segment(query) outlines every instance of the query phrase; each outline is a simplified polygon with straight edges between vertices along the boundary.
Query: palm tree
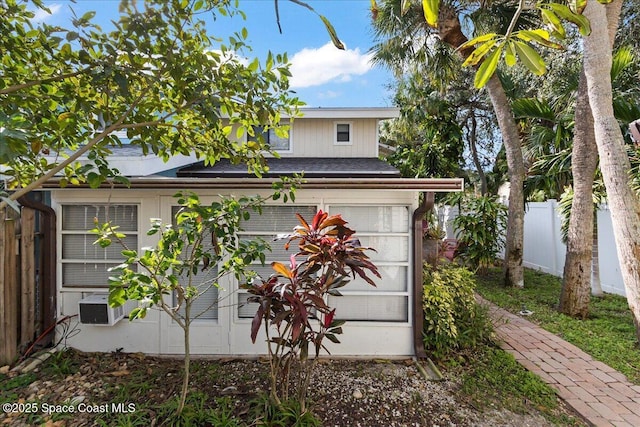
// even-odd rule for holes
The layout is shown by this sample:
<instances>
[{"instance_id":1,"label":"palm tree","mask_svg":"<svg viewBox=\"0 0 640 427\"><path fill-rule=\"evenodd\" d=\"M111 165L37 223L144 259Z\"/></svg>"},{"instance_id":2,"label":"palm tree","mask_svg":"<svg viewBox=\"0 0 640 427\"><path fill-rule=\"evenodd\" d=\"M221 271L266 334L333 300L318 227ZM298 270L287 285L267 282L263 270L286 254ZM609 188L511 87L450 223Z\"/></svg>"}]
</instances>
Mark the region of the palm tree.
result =
<instances>
[{"instance_id":1,"label":"palm tree","mask_svg":"<svg viewBox=\"0 0 640 427\"><path fill-rule=\"evenodd\" d=\"M463 13L472 19L475 28L502 26L509 24L495 17L501 16L491 9L487 2L471 3L463 9L459 2L445 1L440 4L438 25L435 29L428 26L425 20L421 2L409 2L397 0L386 0L375 10L374 29L377 43L372 49L376 61L389 67L399 73L404 72L411 64L417 64L423 72L431 74L434 80L449 82L455 78L460 68L460 63L454 52L468 40L463 30L460 19ZM522 260L523 253L524 201L522 193L525 172L519 132L506 93L498 75L494 75L485 86L496 115L506 153L509 174L510 188L505 261L505 285L524 287ZM508 8L509 3L491 2L491 7ZM456 51L464 58L471 54L472 48ZM523 14L522 24L529 15ZM410 6L403 10L403 5Z\"/></svg>"},{"instance_id":2,"label":"palm tree","mask_svg":"<svg viewBox=\"0 0 640 427\"><path fill-rule=\"evenodd\" d=\"M589 307L589 292L597 296L602 293L599 278L597 243L597 219L594 215L595 210L604 199L604 189L597 166L597 159L591 111L582 91L586 91L585 80L576 74L562 75L563 89L550 93L550 99L522 99L514 101L513 107L517 118L527 118L529 135L525 144L525 156L533 162L524 188L527 193L542 192L549 198L558 198L562 222L563 239L567 244L563 288L559 306L560 310L566 314L579 317L587 317ZM631 117L640 117L640 107L629 100L638 99L637 84L629 84L627 77L638 71L631 47L621 47L614 54L611 75L615 86L614 109L616 116L624 130Z\"/></svg>"}]
</instances>

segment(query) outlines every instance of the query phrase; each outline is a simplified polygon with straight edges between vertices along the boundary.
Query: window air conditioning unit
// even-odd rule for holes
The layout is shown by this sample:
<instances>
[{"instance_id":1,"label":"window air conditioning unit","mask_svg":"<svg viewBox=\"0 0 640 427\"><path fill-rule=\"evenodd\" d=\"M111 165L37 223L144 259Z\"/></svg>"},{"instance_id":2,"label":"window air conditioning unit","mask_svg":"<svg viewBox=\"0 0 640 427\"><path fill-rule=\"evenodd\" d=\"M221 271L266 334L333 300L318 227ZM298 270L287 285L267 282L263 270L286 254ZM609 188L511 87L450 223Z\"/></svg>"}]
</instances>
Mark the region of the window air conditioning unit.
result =
<instances>
[{"instance_id":1,"label":"window air conditioning unit","mask_svg":"<svg viewBox=\"0 0 640 427\"><path fill-rule=\"evenodd\" d=\"M92 294L79 301L78 306L79 319L81 324L112 326L124 317L124 306L114 307L110 307L108 303L108 294Z\"/></svg>"}]
</instances>

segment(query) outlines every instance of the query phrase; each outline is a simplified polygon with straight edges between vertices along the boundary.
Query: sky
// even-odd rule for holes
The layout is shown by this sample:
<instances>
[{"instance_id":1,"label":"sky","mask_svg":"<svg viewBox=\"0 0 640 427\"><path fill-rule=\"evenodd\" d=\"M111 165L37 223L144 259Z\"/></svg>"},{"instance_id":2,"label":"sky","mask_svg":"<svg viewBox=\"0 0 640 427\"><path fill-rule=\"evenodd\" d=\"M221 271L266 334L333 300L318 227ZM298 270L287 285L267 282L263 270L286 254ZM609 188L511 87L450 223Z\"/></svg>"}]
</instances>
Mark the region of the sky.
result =
<instances>
[{"instance_id":1,"label":"sky","mask_svg":"<svg viewBox=\"0 0 640 427\"><path fill-rule=\"evenodd\" d=\"M217 36L227 36L246 27L248 31L248 43L254 50L242 54L249 58L257 57L263 61L269 49L274 53L287 53L292 71L291 87L308 107L391 107L392 94L388 87L393 78L388 70L371 64L369 50L373 44L370 8L370 0L306 0L316 11L329 19L346 47L344 51L335 49L321 20L309 10L286 0L279 0L280 19L282 34L278 31L273 0L240 0L240 9L246 13L247 18L244 22L240 17L228 18L222 17L208 25L209 34ZM71 7L79 17L88 10L97 11L94 21L106 30L110 29L110 20L117 18L119 0L77 0L75 4L65 0L45 2L53 14L48 15L40 10L34 20L70 27Z\"/></svg>"}]
</instances>

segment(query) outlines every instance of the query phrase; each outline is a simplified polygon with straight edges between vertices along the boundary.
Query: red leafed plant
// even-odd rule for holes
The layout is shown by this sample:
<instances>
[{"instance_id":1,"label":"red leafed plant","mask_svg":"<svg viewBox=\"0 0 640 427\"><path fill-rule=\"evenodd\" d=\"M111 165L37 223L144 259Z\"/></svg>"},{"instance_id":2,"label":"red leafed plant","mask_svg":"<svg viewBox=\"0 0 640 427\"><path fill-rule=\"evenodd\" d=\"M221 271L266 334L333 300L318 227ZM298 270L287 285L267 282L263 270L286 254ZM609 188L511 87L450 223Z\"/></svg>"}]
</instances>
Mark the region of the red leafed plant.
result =
<instances>
[{"instance_id":1,"label":"red leafed plant","mask_svg":"<svg viewBox=\"0 0 640 427\"><path fill-rule=\"evenodd\" d=\"M271 265L276 273L266 280L258 280L246 286L250 294L249 301L259 304L251 325L251 338L254 344L260 328L264 327L267 339L271 378L270 395L275 404L279 406L290 397L289 388L294 385L296 399L304 412L307 391L313 367L321 350L329 351L322 343L325 338L334 343L340 343L336 335L341 334L344 321L336 319L336 310L327 305L327 295L340 296L339 288L345 286L351 278L360 277L368 283L376 286L369 274L381 277L378 271L365 252L371 248L362 247L358 239L354 238L355 231L346 226L347 222L339 215L330 215L320 210L309 224L301 215L296 214L300 223L289 236L285 247L287 251L292 243L298 243L298 252L290 257L290 266L275 262ZM310 346L317 357L309 358ZM292 370L297 377L292 382Z\"/></svg>"}]
</instances>

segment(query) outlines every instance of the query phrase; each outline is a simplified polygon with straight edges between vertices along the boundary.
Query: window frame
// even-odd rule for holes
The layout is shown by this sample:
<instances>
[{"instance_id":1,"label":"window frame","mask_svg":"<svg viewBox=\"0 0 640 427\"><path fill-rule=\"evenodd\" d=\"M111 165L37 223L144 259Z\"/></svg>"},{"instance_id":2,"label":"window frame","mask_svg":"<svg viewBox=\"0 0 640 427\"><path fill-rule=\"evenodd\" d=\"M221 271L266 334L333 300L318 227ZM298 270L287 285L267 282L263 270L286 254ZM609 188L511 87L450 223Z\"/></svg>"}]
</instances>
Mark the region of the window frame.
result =
<instances>
[{"instance_id":1,"label":"window frame","mask_svg":"<svg viewBox=\"0 0 640 427\"><path fill-rule=\"evenodd\" d=\"M274 128L270 127L265 131L265 124L260 126L253 126L253 129L256 136L252 137L247 132L246 135L245 142L255 141L259 133L265 135L265 139L264 143L270 147L270 142L271 135L276 136ZM272 149L272 151L283 154L293 154L293 127L292 123L288 120L284 120L280 122L282 125L289 126L288 133L288 149Z\"/></svg>"},{"instance_id":2,"label":"window frame","mask_svg":"<svg viewBox=\"0 0 640 427\"><path fill-rule=\"evenodd\" d=\"M131 230L122 230L127 237L135 236L136 241L134 250L139 250L141 242L141 238L142 234L140 230L141 204L130 201L115 202L109 203L102 202L80 201L78 204L71 201L66 201L59 204L59 236L60 282L61 289L77 289L108 290L109 286L108 282L101 284L75 284L65 282L65 265L85 265L89 266L106 265L111 265L116 266L122 263L124 258L118 249L118 258L76 258L64 256L64 244L65 236L85 236L84 241L91 244L85 244L84 251L95 247L94 243L97 237L89 230L95 226L91 225L86 229L64 229L65 217L65 208L68 206L75 206L94 207L98 206L102 208L135 207L136 211L135 231ZM114 247L119 243L114 241L110 247Z\"/></svg>"},{"instance_id":3,"label":"window frame","mask_svg":"<svg viewBox=\"0 0 640 427\"><path fill-rule=\"evenodd\" d=\"M238 236L241 240L243 236L256 237L262 238L272 245L284 245L285 240L270 241L270 239L286 233L287 234L292 232L293 228L286 230L269 230L263 229L247 230L244 226L242 231L238 232ZM249 295L248 291L238 288L234 301L234 312L233 317L236 322L250 322L256 313L253 310L251 315L241 315L240 310L241 298L243 299ZM290 205L268 204L262 207L263 211L267 208L293 208L292 210L299 213L304 208L312 208L316 212L321 209L320 205L312 201L302 202ZM296 248L294 247L289 249L286 257L282 258L273 255L273 252L266 252L265 268L271 265L269 264L274 261L281 262L288 266L290 260L290 256L297 252ZM261 266L260 261L255 261L250 265L256 267ZM292 216L292 222L297 222L296 216ZM256 213L251 213L251 218L259 215ZM305 217L306 221L311 218Z\"/></svg>"},{"instance_id":4,"label":"window frame","mask_svg":"<svg viewBox=\"0 0 640 427\"><path fill-rule=\"evenodd\" d=\"M335 121L333 128L333 135L334 145L339 146L349 146L353 145L353 121ZM338 129L340 125L345 125L349 126L348 135L348 141L342 141L338 138L340 133Z\"/></svg>"},{"instance_id":5,"label":"window frame","mask_svg":"<svg viewBox=\"0 0 640 427\"><path fill-rule=\"evenodd\" d=\"M405 286L403 291L395 290L383 290L379 287L368 290L350 290L348 284L340 290L342 296L359 297L402 297L406 298L407 304L403 319L392 320L384 319L353 319L345 318L350 323L354 322L369 324L376 324L387 323L397 325L404 324L408 324L412 322L412 300L413 296L412 287L412 277L411 264L412 256L411 205L399 203L395 204L361 203L353 203L335 202L326 204L326 210L331 214L343 214L341 208L371 208L398 207L405 208L405 212L407 224L407 229L402 231L360 231L357 226L354 226L356 233L354 237L358 238L377 237L401 237L406 239L406 243L407 253L405 259L400 261L387 261L377 260L372 262L381 269L386 266L393 267L405 268ZM381 282L381 279L373 277L374 281ZM348 216L345 219L349 220Z\"/></svg>"}]
</instances>

